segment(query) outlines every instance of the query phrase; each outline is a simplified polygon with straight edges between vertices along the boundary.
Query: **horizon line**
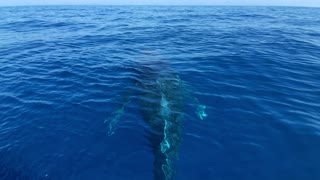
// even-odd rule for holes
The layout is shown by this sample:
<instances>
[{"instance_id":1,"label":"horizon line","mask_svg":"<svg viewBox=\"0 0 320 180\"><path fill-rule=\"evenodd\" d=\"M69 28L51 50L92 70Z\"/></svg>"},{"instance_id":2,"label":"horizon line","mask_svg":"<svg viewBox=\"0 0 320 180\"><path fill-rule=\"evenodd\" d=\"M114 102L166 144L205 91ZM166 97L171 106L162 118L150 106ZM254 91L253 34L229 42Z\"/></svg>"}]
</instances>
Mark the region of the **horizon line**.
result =
<instances>
[{"instance_id":1,"label":"horizon line","mask_svg":"<svg viewBox=\"0 0 320 180\"><path fill-rule=\"evenodd\" d=\"M200 5L202 4L185 4L187 5L179 4L170 4L172 5L166 4L46 4L48 5L40 4L33 4L27 5L29 4L21 5L1 5L0 3L0 7L24 7L43 6L182 6L180 7L187 6L205 6L227 7L295 7L300 8L298 7L305 8L319 8L320 6L319 4L319 6L297 5L236 5L238 4L230 5L218 5L211 4L213 5L206 4Z\"/></svg>"}]
</instances>

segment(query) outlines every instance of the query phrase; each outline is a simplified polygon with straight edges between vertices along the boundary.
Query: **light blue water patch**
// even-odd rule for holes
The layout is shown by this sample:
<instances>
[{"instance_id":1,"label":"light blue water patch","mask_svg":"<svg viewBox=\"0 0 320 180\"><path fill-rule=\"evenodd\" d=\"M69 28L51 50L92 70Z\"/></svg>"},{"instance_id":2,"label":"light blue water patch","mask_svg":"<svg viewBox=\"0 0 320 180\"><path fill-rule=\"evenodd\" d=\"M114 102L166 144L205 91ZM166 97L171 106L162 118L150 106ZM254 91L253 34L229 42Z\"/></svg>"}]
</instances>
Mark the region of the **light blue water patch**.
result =
<instances>
[{"instance_id":1,"label":"light blue water patch","mask_svg":"<svg viewBox=\"0 0 320 180\"><path fill-rule=\"evenodd\" d=\"M205 105L198 105L196 112L197 116L202 120L208 116L205 111L206 107Z\"/></svg>"}]
</instances>

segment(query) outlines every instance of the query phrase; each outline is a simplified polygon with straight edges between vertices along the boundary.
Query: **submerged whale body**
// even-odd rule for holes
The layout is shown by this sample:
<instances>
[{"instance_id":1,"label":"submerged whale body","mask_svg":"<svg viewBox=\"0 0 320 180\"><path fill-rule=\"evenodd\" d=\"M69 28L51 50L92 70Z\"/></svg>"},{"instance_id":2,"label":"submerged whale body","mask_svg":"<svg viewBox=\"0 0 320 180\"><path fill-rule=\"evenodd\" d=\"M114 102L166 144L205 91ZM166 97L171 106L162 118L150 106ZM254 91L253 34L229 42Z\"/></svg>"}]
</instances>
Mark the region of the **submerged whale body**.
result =
<instances>
[{"instance_id":1,"label":"submerged whale body","mask_svg":"<svg viewBox=\"0 0 320 180\"><path fill-rule=\"evenodd\" d=\"M154 157L154 179L157 180L164 180L162 179L171 180L174 176L174 171L173 162L177 155L181 137L181 123L184 105L183 91L181 81L176 74L168 71L167 64L160 62L152 62L152 64L145 65L139 75L139 81L135 83L140 87L143 87L141 91L142 98L139 99L141 108L141 113L145 122L151 127L150 142L152 145Z\"/></svg>"},{"instance_id":2,"label":"submerged whale body","mask_svg":"<svg viewBox=\"0 0 320 180\"><path fill-rule=\"evenodd\" d=\"M175 172L174 167L174 161L178 155L179 146L181 141L181 132L183 111L186 94L184 91L184 84L175 72L171 69L169 65L163 61L150 61L146 63L139 63L140 66L127 68L134 72L134 85L139 88L136 92L132 92L133 96L137 97L140 107L140 111L143 119L150 127L151 131L147 136L153 151L154 159L153 166L154 164L154 180L173 180ZM123 103L108 121L109 123L109 134L114 133L114 126L120 117L124 112L124 105L129 102L125 100L125 103ZM202 113L203 117L207 116L206 115L203 110L200 114Z\"/></svg>"}]
</instances>

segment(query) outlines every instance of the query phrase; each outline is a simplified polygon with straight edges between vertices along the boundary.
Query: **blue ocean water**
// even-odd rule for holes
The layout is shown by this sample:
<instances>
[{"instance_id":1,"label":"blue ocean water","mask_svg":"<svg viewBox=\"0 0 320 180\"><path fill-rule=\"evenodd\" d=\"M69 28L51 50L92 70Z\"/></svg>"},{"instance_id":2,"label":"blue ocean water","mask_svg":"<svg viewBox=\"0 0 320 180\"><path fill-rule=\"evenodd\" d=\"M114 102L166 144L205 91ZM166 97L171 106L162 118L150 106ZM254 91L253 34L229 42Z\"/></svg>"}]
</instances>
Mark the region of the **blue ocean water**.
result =
<instances>
[{"instance_id":1,"label":"blue ocean water","mask_svg":"<svg viewBox=\"0 0 320 180\"><path fill-rule=\"evenodd\" d=\"M152 81L158 77L175 77L185 85L175 93L184 97L181 124L181 141L178 148L178 157L174 162L175 180L285 180L315 180L320 178L320 12L319 8L275 7L239 7L99 6L38 6L34 7L0 7L0 180L59 179L78 180L87 179L128 180L148 180L154 177L154 157L150 136L151 127L144 120L140 100L151 98L143 93L131 93L143 89L151 94L159 92L149 87L160 87L145 82L150 76ZM112 130L113 134L108 133L110 126L108 120L113 117L119 106L124 105L123 115L118 118ZM197 104L206 106L205 112L208 116L201 120L197 115ZM161 107L165 107L171 99L161 98ZM166 115L168 107L161 112ZM132 98L126 102L126 96ZM157 110L154 105L150 109Z\"/></svg>"}]
</instances>

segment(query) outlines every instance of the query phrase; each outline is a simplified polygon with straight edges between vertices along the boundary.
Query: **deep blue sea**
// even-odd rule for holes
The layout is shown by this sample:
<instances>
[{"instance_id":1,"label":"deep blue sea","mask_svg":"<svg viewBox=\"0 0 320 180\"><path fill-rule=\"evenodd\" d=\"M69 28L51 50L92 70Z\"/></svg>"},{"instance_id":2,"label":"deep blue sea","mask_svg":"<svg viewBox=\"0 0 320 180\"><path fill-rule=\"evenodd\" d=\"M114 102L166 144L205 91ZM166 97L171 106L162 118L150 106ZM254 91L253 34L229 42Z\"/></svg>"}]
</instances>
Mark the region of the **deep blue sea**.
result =
<instances>
[{"instance_id":1,"label":"deep blue sea","mask_svg":"<svg viewBox=\"0 0 320 180\"><path fill-rule=\"evenodd\" d=\"M162 157L171 157L171 151L178 155L170 161L173 176L167 179L184 180L320 180L320 8L276 7L127 6L37 6L33 7L0 7L0 180L39 180L43 179L58 180L165 180L155 173L162 173L170 166L159 166L159 162L166 163Z\"/></svg>"}]
</instances>

